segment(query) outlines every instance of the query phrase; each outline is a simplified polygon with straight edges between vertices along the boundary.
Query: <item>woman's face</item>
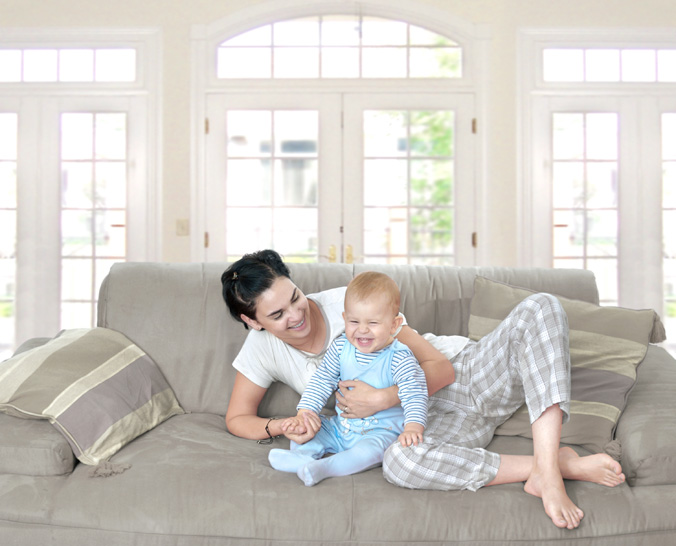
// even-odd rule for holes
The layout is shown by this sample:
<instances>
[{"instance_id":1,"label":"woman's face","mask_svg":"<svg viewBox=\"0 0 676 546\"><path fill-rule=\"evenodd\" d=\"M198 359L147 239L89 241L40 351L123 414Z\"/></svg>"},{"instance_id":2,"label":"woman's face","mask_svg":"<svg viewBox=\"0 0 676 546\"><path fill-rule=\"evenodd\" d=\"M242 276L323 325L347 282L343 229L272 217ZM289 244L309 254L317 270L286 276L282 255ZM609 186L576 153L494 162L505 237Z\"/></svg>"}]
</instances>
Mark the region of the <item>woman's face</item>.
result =
<instances>
[{"instance_id":1,"label":"woman's face","mask_svg":"<svg viewBox=\"0 0 676 546\"><path fill-rule=\"evenodd\" d=\"M258 298L256 306L256 316L255 320L242 316L243 320L251 327L258 330L264 329L284 341L293 345L307 338L311 331L311 320L308 300L298 287L287 277L278 277L269 289L262 293Z\"/></svg>"}]
</instances>

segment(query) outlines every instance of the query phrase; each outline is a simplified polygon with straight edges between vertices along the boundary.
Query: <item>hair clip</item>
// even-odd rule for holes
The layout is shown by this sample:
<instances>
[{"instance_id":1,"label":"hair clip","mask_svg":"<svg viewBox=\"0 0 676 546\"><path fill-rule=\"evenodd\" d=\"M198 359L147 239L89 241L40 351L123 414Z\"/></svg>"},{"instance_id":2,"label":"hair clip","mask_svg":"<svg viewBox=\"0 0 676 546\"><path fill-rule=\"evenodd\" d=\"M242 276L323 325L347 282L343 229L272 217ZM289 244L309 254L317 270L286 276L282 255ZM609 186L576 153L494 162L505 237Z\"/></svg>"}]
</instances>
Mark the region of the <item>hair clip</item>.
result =
<instances>
[{"instance_id":1,"label":"hair clip","mask_svg":"<svg viewBox=\"0 0 676 546\"><path fill-rule=\"evenodd\" d=\"M233 272L232 279L233 280L237 280L238 278L238 274L237 272Z\"/></svg>"}]
</instances>

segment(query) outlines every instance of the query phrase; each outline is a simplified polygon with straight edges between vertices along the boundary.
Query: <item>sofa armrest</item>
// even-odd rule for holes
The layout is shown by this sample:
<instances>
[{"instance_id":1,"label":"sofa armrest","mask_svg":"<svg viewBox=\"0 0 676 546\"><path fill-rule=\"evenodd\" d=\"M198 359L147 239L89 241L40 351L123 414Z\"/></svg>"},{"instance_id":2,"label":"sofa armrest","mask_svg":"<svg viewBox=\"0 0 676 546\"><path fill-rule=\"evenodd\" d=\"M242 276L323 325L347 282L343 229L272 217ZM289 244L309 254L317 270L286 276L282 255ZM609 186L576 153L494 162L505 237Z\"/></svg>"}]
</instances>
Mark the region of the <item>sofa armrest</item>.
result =
<instances>
[{"instance_id":1,"label":"sofa armrest","mask_svg":"<svg viewBox=\"0 0 676 546\"><path fill-rule=\"evenodd\" d=\"M639 367L637 381L629 396L626 407L618 423L615 436L621 445L621 463L628 482L631 486L676 484L676 362L662 347L650 346L644 360Z\"/></svg>"},{"instance_id":2,"label":"sofa armrest","mask_svg":"<svg viewBox=\"0 0 676 546\"><path fill-rule=\"evenodd\" d=\"M73 471L75 459L72 449L64 437L46 420L21 419L0 413L0 474L14 474L36 476L53 476L67 474Z\"/></svg>"}]
</instances>

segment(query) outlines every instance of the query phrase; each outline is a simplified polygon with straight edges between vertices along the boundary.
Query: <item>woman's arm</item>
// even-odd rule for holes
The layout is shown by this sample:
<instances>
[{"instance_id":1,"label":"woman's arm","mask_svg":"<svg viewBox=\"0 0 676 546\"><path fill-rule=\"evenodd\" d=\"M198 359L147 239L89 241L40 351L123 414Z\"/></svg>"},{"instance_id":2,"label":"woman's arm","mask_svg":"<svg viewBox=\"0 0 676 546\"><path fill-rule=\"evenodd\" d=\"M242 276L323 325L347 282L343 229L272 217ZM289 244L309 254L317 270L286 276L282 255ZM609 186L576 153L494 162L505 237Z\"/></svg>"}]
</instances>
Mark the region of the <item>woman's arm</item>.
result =
<instances>
[{"instance_id":1,"label":"woman's arm","mask_svg":"<svg viewBox=\"0 0 676 546\"><path fill-rule=\"evenodd\" d=\"M413 329L405 325L397 336L397 338L400 342L408 346L413 353L425 373L429 395L433 394L442 388L452 383L455 379L455 375L453 367L449 360L438 350Z\"/></svg>"},{"instance_id":2,"label":"woman's arm","mask_svg":"<svg viewBox=\"0 0 676 546\"><path fill-rule=\"evenodd\" d=\"M255 384L241 373L237 372L234 385L225 419L229 432L239 437L256 440L260 440L269 438L265 428L267 424L271 436L285 435L289 438L300 443L306 442L307 429L290 431L282 431L283 420L274 420L258 417L257 412L261 401L267 390Z\"/></svg>"},{"instance_id":3,"label":"woman's arm","mask_svg":"<svg viewBox=\"0 0 676 546\"><path fill-rule=\"evenodd\" d=\"M342 381L339 385L341 390L336 393L336 400L345 418L363 418L399 404L398 388L394 386L383 389L377 389L358 381ZM453 366L445 356L414 330L406 325L402 329L397 336L398 340L410 348L425 373L429 394L431 395L454 381L455 377Z\"/></svg>"}]
</instances>

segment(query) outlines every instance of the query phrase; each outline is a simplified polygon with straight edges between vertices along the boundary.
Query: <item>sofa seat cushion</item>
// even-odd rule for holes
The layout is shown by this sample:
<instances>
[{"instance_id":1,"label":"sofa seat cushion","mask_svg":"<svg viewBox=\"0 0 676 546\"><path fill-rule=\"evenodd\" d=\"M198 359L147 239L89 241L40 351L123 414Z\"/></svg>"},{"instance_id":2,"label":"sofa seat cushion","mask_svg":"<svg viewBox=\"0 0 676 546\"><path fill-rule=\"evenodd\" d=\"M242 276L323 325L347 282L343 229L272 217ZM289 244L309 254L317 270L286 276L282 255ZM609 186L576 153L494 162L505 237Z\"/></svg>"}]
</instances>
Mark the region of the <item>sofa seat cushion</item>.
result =
<instances>
[{"instance_id":1,"label":"sofa seat cushion","mask_svg":"<svg viewBox=\"0 0 676 546\"><path fill-rule=\"evenodd\" d=\"M76 456L81 462L94 465L106 460L127 443L172 416L183 412L158 366L140 348L118 332L103 328L66 330L47 343L16 355L0 365L0 411L16 417L35 419L48 419L67 440Z\"/></svg>"},{"instance_id":2,"label":"sofa seat cushion","mask_svg":"<svg viewBox=\"0 0 676 546\"><path fill-rule=\"evenodd\" d=\"M46 421L18 419L9 415L0 414L0 474L15 474L35 476L52 476L70 473L74 469L75 458L71 448L65 438Z\"/></svg>"},{"instance_id":3,"label":"sofa seat cushion","mask_svg":"<svg viewBox=\"0 0 676 546\"><path fill-rule=\"evenodd\" d=\"M571 385L570 420L564 425L561 436L564 443L581 445L593 452L610 451L615 428L636 379L636 369L643 360L654 329L664 332L653 310L635 310L616 307L606 307L558 296L567 315L570 329ZM492 331L520 301L534 292L477 276L469 323L470 338L477 340ZM532 438L531 428L527 410L523 406L516 414L495 431L497 435L518 435Z\"/></svg>"},{"instance_id":4,"label":"sofa seat cushion","mask_svg":"<svg viewBox=\"0 0 676 546\"><path fill-rule=\"evenodd\" d=\"M566 484L571 495L588 515L579 529L573 531L556 529L543 511L541 500L523 492L523 483L484 488L477 492L416 491L399 488L384 481L380 467L348 477L328 479L314 487L305 487L295 474L279 472L271 468L266 458L272 447L289 447L283 439L269 447L229 435L222 416L194 413L174 417L121 449L111 461L133 465L124 473L104 479L90 479L87 467L78 464L70 475L47 478L0 475L0 521L31 522L36 533L48 523L62 534L69 529L77 544L109 544L213 546L217 544L356 544L371 545L390 543L418 545L437 543L475 544L539 544L545 542L606 537L608 544L622 543L622 535L633 536L637 528L650 533L670 528L672 516L659 507L673 501L673 491L650 488L632 488L625 484L612 489L580 482ZM503 438L505 443L529 444L522 438Z\"/></svg>"}]
</instances>

